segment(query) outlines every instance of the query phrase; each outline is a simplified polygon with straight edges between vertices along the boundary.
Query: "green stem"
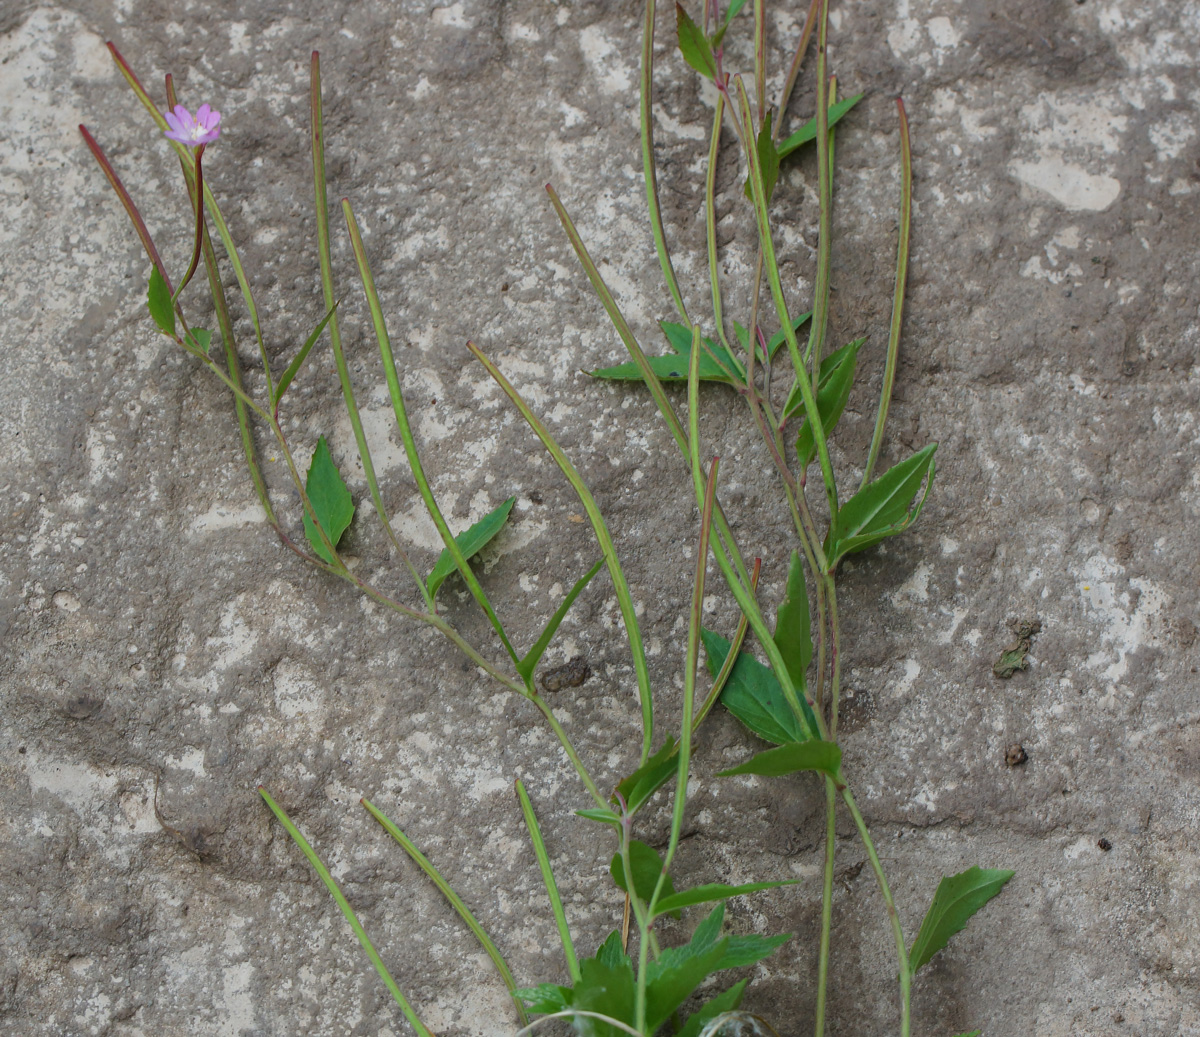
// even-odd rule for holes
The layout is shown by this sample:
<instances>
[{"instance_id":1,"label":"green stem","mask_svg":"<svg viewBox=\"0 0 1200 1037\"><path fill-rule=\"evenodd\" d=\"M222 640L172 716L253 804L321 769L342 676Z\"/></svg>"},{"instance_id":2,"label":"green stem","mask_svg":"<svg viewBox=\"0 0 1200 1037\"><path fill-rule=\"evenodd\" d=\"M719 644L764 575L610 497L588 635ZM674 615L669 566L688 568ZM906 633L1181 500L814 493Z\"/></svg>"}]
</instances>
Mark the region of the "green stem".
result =
<instances>
[{"instance_id":1,"label":"green stem","mask_svg":"<svg viewBox=\"0 0 1200 1037\"><path fill-rule=\"evenodd\" d=\"M717 333L727 353L737 361L724 329L722 299L719 275L719 253L716 231L716 177L725 102L723 95L718 94L713 120L705 188L705 223L712 304ZM739 376L745 379L745 371L739 366Z\"/></svg>"},{"instance_id":2,"label":"green stem","mask_svg":"<svg viewBox=\"0 0 1200 1037\"><path fill-rule=\"evenodd\" d=\"M372 272L357 222L348 200L342 199L342 206L365 295L371 315L395 418L410 469L425 507L472 595L484 612L515 665L519 666L520 658L511 643L498 616L474 574L437 504L422 465L407 415L394 356ZM413 574L422 588L429 608L433 609L433 597L413 569Z\"/></svg>"},{"instance_id":3,"label":"green stem","mask_svg":"<svg viewBox=\"0 0 1200 1037\"><path fill-rule=\"evenodd\" d=\"M572 984L577 983L582 976L565 915L565 910L555 881L548 854L532 804L521 780L516 779L515 787L539 867L555 920Z\"/></svg>"},{"instance_id":4,"label":"green stem","mask_svg":"<svg viewBox=\"0 0 1200 1037\"><path fill-rule=\"evenodd\" d=\"M906 946L900 919L881 864L866 824L859 811L849 787L843 786L841 790L843 799L850 811L876 877L880 892L884 899L896 946L902 1003L901 1026L901 1037L909 1037L910 1030L911 977Z\"/></svg>"},{"instance_id":5,"label":"green stem","mask_svg":"<svg viewBox=\"0 0 1200 1037\"><path fill-rule=\"evenodd\" d=\"M734 77L742 114L742 123L739 132L750 170L751 185L760 242L764 257L764 262L776 307L804 403L806 417L812 428L831 514L831 523L838 513L838 496L824 428L817 406L812 382L800 353L797 339L784 296L772 238L761 168L758 161L755 143L750 132L751 124L749 104L741 77Z\"/></svg>"},{"instance_id":6,"label":"green stem","mask_svg":"<svg viewBox=\"0 0 1200 1037\"><path fill-rule=\"evenodd\" d=\"M911 144L907 117L902 98L896 98L899 116L902 159L902 181L899 234L895 285L887 355L879 408L875 427L861 485L867 486L879 455L896 373L908 268L911 224L912 180Z\"/></svg>"},{"instance_id":7,"label":"green stem","mask_svg":"<svg viewBox=\"0 0 1200 1037\"><path fill-rule=\"evenodd\" d=\"M646 0L643 30L643 41L641 63L640 109L641 146L647 202L655 245L666 284L683 321L690 327L691 323L682 298L667 245L658 194L656 167L654 156L652 101L655 0Z\"/></svg>"},{"instance_id":8,"label":"green stem","mask_svg":"<svg viewBox=\"0 0 1200 1037\"><path fill-rule=\"evenodd\" d=\"M536 694L525 694L541 712L558 739L564 751L579 777L598 806L603 809L609 809L609 804L591 777L561 724L555 716L551 707L542 696Z\"/></svg>"},{"instance_id":9,"label":"green stem","mask_svg":"<svg viewBox=\"0 0 1200 1037\"><path fill-rule=\"evenodd\" d=\"M827 329L831 262L831 213L832 201L831 172L829 164L828 81L827 42L829 0L815 0L821 5L818 14L816 127L819 210L819 230L816 281L809 342L806 353L815 377L822 358Z\"/></svg>"},{"instance_id":10,"label":"green stem","mask_svg":"<svg viewBox=\"0 0 1200 1037\"><path fill-rule=\"evenodd\" d=\"M428 859L396 824L368 800L364 798L359 802L402 847L409 856L433 882L474 935L497 969L514 1002L522 1025L527 1025L529 1021L523 1002L516 994L517 984L505 959L472 911Z\"/></svg>"},{"instance_id":11,"label":"green stem","mask_svg":"<svg viewBox=\"0 0 1200 1037\"><path fill-rule=\"evenodd\" d=\"M640 372L662 417L685 460L689 459L689 447L683 427L666 394L661 381L651 368L649 362L625 320L615 299L605 283L573 223L553 188L546 184L546 188L558 216L579 259L618 334ZM749 586L749 574L734 541L719 501L714 508L714 520L719 535L714 540L714 553L719 561L726 556L726 548L743 589ZM704 478L693 469L694 490L698 507L702 499Z\"/></svg>"},{"instance_id":12,"label":"green stem","mask_svg":"<svg viewBox=\"0 0 1200 1037\"><path fill-rule=\"evenodd\" d=\"M819 0L810 0L809 11L791 64L780 100L778 117L773 128L773 138L777 141L781 132L785 114L816 23Z\"/></svg>"},{"instance_id":13,"label":"green stem","mask_svg":"<svg viewBox=\"0 0 1200 1037\"><path fill-rule=\"evenodd\" d=\"M818 980L815 1011L815 1037L824 1037L825 1023L832 920L832 900L836 842L836 785L832 778L826 777L826 824L821 923L818 964Z\"/></svg>"},{"instance_id":14,"label":"green stem","mask_svg":"<svg viewBox=\"0 0 1200 1037\"><path fill-rule=\"evenodd\" d=\"M320 275L326 313L333 312L328 324L331 346L348 416L353 432L360 460L377 515L393 548L407 561L407 557L392 527L383 502L341 341L332 272L326 181L319 53L314 50L311 57L310 72L311 140L314 193ZM409 571L415 572L409 563Z\"/></svg>"},{"instance_id":15,"label":"green stem","mask_svg":"<svg viewBox=\"0 0 1200 1037\"><path fill-rule=\"evenodd\" d=\"M403 1013L420 1037L435 1037L422 1022L392 977L345 897L326 867L284 810L275 802L266 789L260 786L258 791L271 810L300 849L324 883L360 942L369 959Z\"/></svg>"},{"instance_id":16,"label":"green stem","mask_svg":"<svg viewBox=\"0 0 1200 1037\"><path fill-rule=\"evenodd\" d=\"M590 490L574 465L559 446L544 424L534 413L515 388L488 357L473 342L467 342L468 348L510 399L574 489L588 517L605 559L618 601L633 660L643 721L643 743L640 763L645 764L651 753L653 733L653 701L643 640L631 593L605 521Z\"/></svg>"}]
</instances>

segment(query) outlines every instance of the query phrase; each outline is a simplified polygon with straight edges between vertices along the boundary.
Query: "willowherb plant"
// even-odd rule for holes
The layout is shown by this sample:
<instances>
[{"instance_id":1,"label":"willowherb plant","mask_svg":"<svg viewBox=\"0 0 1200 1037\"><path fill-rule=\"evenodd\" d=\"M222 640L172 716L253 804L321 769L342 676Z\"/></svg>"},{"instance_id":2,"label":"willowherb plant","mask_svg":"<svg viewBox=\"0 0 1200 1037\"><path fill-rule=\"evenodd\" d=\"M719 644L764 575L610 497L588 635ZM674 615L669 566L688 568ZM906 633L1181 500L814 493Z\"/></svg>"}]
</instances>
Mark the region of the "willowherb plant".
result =
<instances>
[{"instance_id":1,"label":"willowherb plant","mask_svg":"<svg viewBox=\"0 0 1200 1037\"><path fill-rule=\"evenodd\" d=\"M341 340L331 255L318 54L311 64L311 127L314 197L324 316L281 372L272 367L251 289L230 230L202 174L203 151L219 137L221 116L205 104L192 117L167 78L164 116L114 46L111 53L129 85L178 155L195 225L193 252L177 287L116 171L85 127L82 136L118 194L151 262L147 304L156 327L230 389L251 480L269 523L296 555L404 616L437 629L495 681L526 699L550 727L593 803L577 812L612 840L611 878L626 896L622 922L591 956L578 956L530 797L520 780L515 787L561 940L568 983L520 987L495 943L433 865L383 811L364 798L363 805L436 884L486 950L512 995L515 1017L528 1030L555 1018L569 1019L581 1035L650 1037L667 1026L687 1037L775 1033L768 1023L739 1010L745 979L680 1017L680 1011L710 974L762 961L789 937L721 935L726 900L786 883L706 884L677 890L670 871L682 833L695 732L719 700L758 738L774 745L721 775L781 776L811 770L825 786L826 831L815 1009L815 1035L824 1034L831 937L833 870L839 801L852 819L874 873L895 939L902 1037L909 1035L911 978L1011 878L1012 872L975 868L941 880L914 942L907 943L881 861L854 797L837 739L842 646L835 577L841 560L906 530L917 518L934 479L934 443L876 476L897 362L907 266L911 203L911 157L905 107L898 101L903 182L894 297L882 390L872 439L855 492L842 494L827 445L852 390L862 339L828 350L834 126L863 96L838 101L828 66L828 0L813 0L776 108L766 105L765 0L753 3L753 101L742 76L726 71L725 41L746 1L704 0L698 21L676 3L676 30L682 59L716 88L704 202L713 334L688 312L674 269L659 206L651 109L656 2L646 0L641 69L641 136L647 200L655 248L680 321L661 324L672 353L647 357L553 188L549 197L589 279L630 356L630 362L592 372L598 378L639 381L648 388L690 472L700 521L688 627L681 727L655 748L653 693L637 615L612 538L587 484L518 391L476 345L467 346L513 403L578 496L597 539L600 557L575 583L531 647L519 652L469 562L506 524L513 498L455 537L429 486L406 410L400 378L366 250L349 199L341 205L408 466L445 549L424 576L390 527ZM610 792L600 789L535 682L535 670L567 613L603 567L613 584L631 654L643 724L639 766ZM760 560L746 563L718 499L718 458L705 459L701 427L701 382L723 382L743 397L772 462L795 528L796 545L773 626L757 598ZM304 474L279 418L286 394L326 332L374 510L417 591L416 605L389 596L347 567L337 549L357 507L321 437ZM771 206L782 159L814 141L818 168L819 233L812 310L794 317L782 281L772 233ZM725 330L716 230L717 165L723 127L732 126L746 169L745 193L755 216L758 251L748 323ZM261 795L323 880L415 1032L431 1033L386 967L330 873L279 804L264 788ZM256 338L265 396L246 391L210 221L238 284ZM272 437L303 505L303 538L275 514L256 455L255 432ZM440 586L458 575L488 619L500 648L472 646L436 608ZM709 549L742 615L731 640L701 626ZM817 115L786 138L780 133L799 70L815 34ZM673 778L672 815L665 854L635 838L637 816ZM217 321L217 333L189 325L181 297L202 261ZM683 947L661 948L655 922L701 904L715 904ZM807 498L808 474L816 462L827 520L823 534ZM681 421L663 383L687 383L687 418ZM712 682L705 692L698 685L701 647ZM767 663L742 650L751 631ZM759 308L764 277L771 301Z\"/></svg>"}]
</instances>

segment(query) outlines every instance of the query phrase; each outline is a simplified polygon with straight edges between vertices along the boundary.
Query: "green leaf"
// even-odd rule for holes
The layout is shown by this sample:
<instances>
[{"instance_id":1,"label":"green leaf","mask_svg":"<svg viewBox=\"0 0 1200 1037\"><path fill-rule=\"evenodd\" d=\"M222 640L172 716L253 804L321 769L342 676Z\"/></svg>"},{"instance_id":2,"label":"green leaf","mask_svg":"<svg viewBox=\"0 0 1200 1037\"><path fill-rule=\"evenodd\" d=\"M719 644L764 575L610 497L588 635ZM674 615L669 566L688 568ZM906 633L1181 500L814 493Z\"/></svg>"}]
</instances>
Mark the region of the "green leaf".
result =
<instances>
[{"instance_id":1,"label":"green leaf","mask_svg":"<svg viewBox=\"0 0 1200 1037\"><path fill-rule=\"evenodd\" d=\"M321 436L312 457L306 480L306 493L320 525L335 548L353 518L355 507L352 498L331 457L325 437ZM329 564L334 564L334 558L324 544L307 511L303 515L306 536L315 553Z\"/></svg>"},{"instance_id":2,"label":"green leaf","mask_svg":"<svg viewBox=\"0 0 1200 1037\"><path fill-rule=\"evenodd\" d=\"M611 968L619 968L623 964L631 964L631 960L622 947L620 932L614 929L596 951L595 958Z\"/></svg>"},{"instance_id":3,"label":"green leaf","mask_svg":"<svg viewBox=\"0 0 1200 1037\"><path fill-rule=\"evenodd\" d=\"M977 1030L967 1034L960 1035L960 1037L981 1037L982 1030Z\"/></svg>"},{"instance_id":4,"label":"green leaf","mask_svg":"<svg viewBox=\"0 0 1200 1037\"><path fill-rule=\"evenodd\" d=\"M632 874L635 894L643 901L648 904L653 896L663 869L663 862L657 851L652 847L638 840L632 840L630 844L630 870ZM626 880L624 865L621 854L617 852L612 859L610 866L610 873L616 885L625 892L629 892ZM672 880L668 874L663 884L662 891L663 899L672 896L675 892ZM675 918L680 916L676 909L672 913Z\"/></svg>"},{"instance_id":5,"label":"green leaf","mask_svg":"<svg viewBox=\"0 0 1200 1037\"><path fill-rule=\"evenodd\" d=\"M702 1027L709 1021L722 1013L734 1011L740 1005L745 988L750 980L741 981L708 1002L704 1006L688 1017L687 1021L679 1032L678 1037L699 1037Z\"/></svg>"},{"instance_id":6,"label":"green leaf","mask_svg":"<svg viewBox=\"0 0 1200 1037\"><path fill-rule=\"evenodd\" d=\"M726 941L721 940L698 955L690 955L675 960L664 967L662 958L656 963L658 967L652 979L648 976L646 991L646 1032L653 1034L717 967L724 954Z\"/></svg>"},{"instance_id":7,"label":"green leaf","mask_svg":"<svg viewBox=\"0 0 1200 1037\"><path fill-rule=\"evenodd\" d=\"M783 158L804 144L815 139L817 130L815 115L798 130L776 146L779 156ZM864 94L860 93L833 104L829 108L828 125L832 127L861 100Z\"/></svg>"},{"instance_id":8,"label":"green leaf","mask_svg":"<svg viewBox=\"0 0 1200 1037\"><path fill-rule=\"evenodd\" d=\"M783 880L780 881L752 883L734 886L722 884L706 884L665 897L661 897L655 908L657 914L663 914L679 910L685 907L716 901L723 901L732 897L795 883L799 880Z\"/></svg>"},{"instance_id":9,"label":"green leaf","mask_svg":"<svg viewBox=\"0 0 1200 1037\"><path fill-rule=\"evenodd\" d=\"M148 306L151 316L158 327L164 334L175 336L175 313L171 298L171 293L156 265L150 273L148 292Z\"/></svg>"},{"instance_id":10,"label":"green leaf","mask_svg":"<svg viewBox=\"0 0 1200 1037\"><path fill-rule=\"evenodd\" d=\"M614 812L602 809L593 808L574 811L576 815L602 823L620 825L620 817Z\"/></svg>"},{"instance_id":11,"label":"green leaf","mask_svg":"<svg viewBox=\"0 0 1200 1037\"><path fill-rule=\"evenodd\" d=\"M534 987L517 989L512 993L524 1001L529 1011L534 1013L549 1014L562 1011L568 1007L571 993L571 988L550 984L540 984Z\"/></svg>"},{"instance_id":12,"label":"green leaf","mask_svg":"<svg viewBox=\"0 0 1200 1037\"><path fill-rule=\"evenodd\" d=\"M784 745L758 754L745 763L729 770L718 772L718 776L728 776L744 774L753 774L771 777L782 776L800 771L820 771L838 780L841 757L841 749L834 743L813 738L803 742Z\"/></svg>"},{"instance_id":13,"label":"green leaf","mask_svg":"<svg viewBox=\"0 0 1200 1037\"><path fill-rule=\"evenodd\" d=\"M747 727L761 738L779 744L800 742L809 737L787 702L780 684L774 673L747 653L741 653L730 675L719 701ZM703 628L701 632L709 672L714 678L720 670L730 649L730 642L711 631ZM818 731L815 716L802 696L800 702L811 733Z\"/></svg>"},{"instance_id":14,"label":"green leaf","mask_svg":"<svg viewBox=\"0 0 1200 1037\"><path fill-rule=\"evenodd\" d=\"M782 329L772 336L768 342L768 356L773 359L775 355L785 342L785 337ZM740 325L737 321L733 321L734 330L744 350L749 350L747 329ZM794 329L798 331L799 327L811 318L812 312L808 311L792 319Z\"/></svg>"},{"instance_id":15,"label":"green leaf","mask_svg":"<svg viewBox=\"0 0 1200 1037\"><path fill-rule=\"evenodd\" d=\"M832 567L842 556L862 550L904 530L917 519L932 486L935 472L934 460L935 442L890 469L882 476L860 490L840 508L826 542L826 554ZM909 505L927 477L925 492L915 508L909 511Z\"/></svg>"},{"instance_id":16,"label":"green leaf","mask_svg":"<svg viewBox=\"0 0 1200 1037\"><path fill-rule=\"evenodd\" d=\"M747 0L731 0L723 23L727 26L740 11Z\"/></svg>"},{"instance_id":17,"label":"green leaf","mask_svg":"<svg viewBox=\"0 0 1200 1037\"><path fill-rule=\"evenodd\" d=\"M810 625L810 614L802 559L798 550L794 550L791 558L784 600L779 608L773 638L783 657L794 686L801 688L805 687L806 674L813 652Z\"/></svg>"},{"instance_id":18,"label":"green leaf","mask_svg":"<svg viewBox=\"0 0 1200 1037\"><path fill-rule=\"evenodd\" d=\"M1003 887L1014 875L1014 871L973 867L954 876L942 878L910 952L909 961L910 971L913 975L947 944L950 937L964 928L972 916L1001 891Z\"/></svg>"},{"instance_id":19,"label":"green leaf","mask_svg":"<svg viewBox=\"0 0 1200 1037\"><path fill-rule=\"evenodd\" d=\"M829 437L841 416L848 400L856 369L857 353L866 340L860 338L832 353L822 361L816 395L817 408L825 435ZM796 448L802 468L807 468L817 453L811 425L805 417L799 431ZM803 411L803 399L796 383L784 408L784 416Z\"/></svg>"},{"instance_id":20,"label":"green leaf","mask_svg":"<svg viewBox=\"0 0 1200 1037\"><path fill-rule=\"evenodd\" d=\"M281 376L275 390L273 402L276 406L292 382L324 329L333 317L340 304L340 300L335 302L307 339L296 356Z\"/></svg>"},{"instance_id":21,"label":"green leaf","mask_svg":"<svg viewBox=\"0 0 1200 1037\"><path fill-rule=\"evenodd\" d=\"M499 533L506 521L515 502L516 497L510 497L490 513L454 538L464 557L469 560ZM435 597L440 587L447 578L458 571L455 562L448 549L443 549L427 580L430 595Z\"/></svg>"},{"instance_id":22,"label":"green leaf","mask_svg":"<svg viewBox=\"0 0 1200 1037\"><path fill-rule=\"evenodd\" d=\"M769 203L778 179L780 164L780 154L773 139L771 131L773 112L767 112L756 141L756 151L761 169L766 199ZM752 197L749 179L745 185L744 192L747 198Z\"/></svg>"},{"instance_id":23,"label":"green leaf","mask_svg":"<svg viewBox=\"0 0 1200 1037\"><path fill-rule=\"evenodd\" d=\"M640 767L619 783L616 790L624 800L629 814L633 814L677 771L678 757L678 745L673 736L668 735L662 747Z\"/></svg>"},{"instance_id":24,"label":"green leaf","mask_svg":"<svg viewBox=\"0 0 1200 1037\"><path fill-rule=\"evenodd\" d=\"M203 354L207 356L210 348L212 336L212 332L201 328L193 328L188 332L186 337L189 344Z\"/></svg>"},{"instance_id":25,"label":"green leaf","mask_svg":"<svg viewBox=\"0 0 1200 1037\"><path fill-rule=\"evenodd\" d=\"M577 581L553 615L534 645L515 667L523 679L529 680L534 670L573 603L604 564L605 559L601 557L586 574Z\"/></svg>"},{"instance_id":26,"label":"green leaf","mask_svg":"<svg viewBox=\"0 0 1200 1037\"><path fill-rule=\"evenodd\" d=\"M736 936L728 938L725 955L719 965L719 969L729 969L751 965L766 958L792 937L786 933L767 937L751 934L744 936Z\"/></svg>"},{"instance_id":27,"label":"green leaf","mask_svg":"<svg viewBox=\"0 0 1200 1037\"><path fill-rule=\"evenodd\" d=\"M724 902L719 902L695 931L689 943L680 947L664 950L657 961L652 961L648 967L648 979L656 975L656 970L672 966L680 958L703 954L720 940L725 908ZM752 934L744 936L731 936L722 941L725 945L725 953L713 971L742 967L754 964L766 958L791 937L789 933L767 937Z\"/></svg>"},{"instance_id":28,"label":"green leaf","mask_svg":"<svg viewBox=\"0 0 1200 1037\"><path fill-rule=\"evenodd\" d=\"M715 79L716 67L711 45L699 26L692 20L681 4L676 2L678 44L682 55L688 64L711 81Z\"/></svg>"},{"instance_id":29,"label":"green leaf","mask_svg":"<svg viewBox=\"0 0 1200 1037\"><path fill-rule=\"evenodd\" d=\"M581 961L581 978L572 990L571 1008L600 1013L613 1019L632 1025L635 1012L635 985L632 965L627 961L614 967L595 957ZM623 1037L622 1033L603 1021L583 1017L575 1020L577 1032L588 1037Z\"/></svg>"},{"instance_id":30,"label":"green leaf","mask_svg":"<svg viewBox=\"0 0 1200 1037\"><path fill-rule=\"evenodd\" d=\"M664 321L660 325L674 354L646 358L652 370L663 381L686 382L691 350L692 332L682 325ZM700 355L700 380L731 383L738 371L737 364L723 346L706 337L703 341L707 347ZM636 363L627 362L615 366L591 371L590 376L609 380L644 381L641 372Z\"/></svg>"}]
</instances>

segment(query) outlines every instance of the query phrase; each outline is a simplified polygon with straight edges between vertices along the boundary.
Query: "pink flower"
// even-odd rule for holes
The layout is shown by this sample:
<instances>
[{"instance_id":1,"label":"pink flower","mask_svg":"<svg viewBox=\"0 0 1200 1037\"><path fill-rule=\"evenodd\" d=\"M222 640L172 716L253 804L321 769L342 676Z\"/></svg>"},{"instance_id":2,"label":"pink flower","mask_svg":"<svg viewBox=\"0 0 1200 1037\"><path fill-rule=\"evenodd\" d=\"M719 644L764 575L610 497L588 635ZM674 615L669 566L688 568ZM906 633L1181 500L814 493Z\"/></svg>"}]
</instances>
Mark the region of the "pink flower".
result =
<instances>
[{"instance_id":1,"label":"pink flower","mask_svg":"<svg viewBox=\"0 0 1200 1037\"><path fill-rule=\"evenodd\" d=\"M198 146L207 144L217 139L220 133L220 113L212 110L208 104L202 104L197 111L195 119L183 105L176 105L173 113L167 113L165 117L171 129L164 132L166 137L188 146Z\"/></svg>"}]
</instances>

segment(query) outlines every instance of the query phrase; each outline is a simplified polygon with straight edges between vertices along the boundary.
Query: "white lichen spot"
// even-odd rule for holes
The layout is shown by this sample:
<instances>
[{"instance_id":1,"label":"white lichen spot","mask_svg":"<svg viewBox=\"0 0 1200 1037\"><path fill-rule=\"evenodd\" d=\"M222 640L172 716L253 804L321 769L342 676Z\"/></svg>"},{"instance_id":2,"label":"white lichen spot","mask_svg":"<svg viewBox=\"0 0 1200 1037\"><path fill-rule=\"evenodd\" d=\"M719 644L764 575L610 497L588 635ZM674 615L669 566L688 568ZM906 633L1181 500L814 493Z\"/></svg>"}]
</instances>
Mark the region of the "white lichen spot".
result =
<instances>
[{"instance_id":1,"label":"white lichen spot","mask_svg":"<svg viewBox=\"0 0 1200 1037\"><path fill-rule=\"evenodd\" d=\"M1121 182L1110 175L1090 173L1078 165L1053 156L1034 161L1013 161L1008 167L1014 177L1036 191L1046 194L1071 211L1104 211L1120 196Z\"/></svg>"},{"instance_id":2,"label":"white lichen spot","mask_svg":"<svg viewBox=\"0 0 1200 1037\"><path fill-rule=\"evenodd\" d=\"M1100 647L1087 658L1088 668L1101 671L1101 676L1111 682L1119 681L1128 671L1128 656L1142 647L1159 643L1160 617L1167 603L1167 595L1159 586L1146 579L1133 578L1128 581L1130 590L1118 592L1117 581L1125 569L1098 553L1087 559L1080 573L1080 590L1086 609L1103 624L1099 631Z\"/></svg>"},{"instance_id":3,"label":"white lichen spot","mask_svg":"<svg viewBox=\"0 0 1200 1037\"><path fill-rule=\"evenodd\" d=\"M457 2L445 7L436 7L432 10L431 17L435 24L452 28L467 29L473 28L475 23L465 15L463 2Z\"/></svg>"},{"instance_id":4,"label":"white lichen spot","mask_svg":"<svg viewBox=\"0 0 1200 1037\"><path fill-rule=\"evenodd\" d=\"M584 57L596 76L603 91L610 94L623 94L631 88L632 82L631 72L621 59L616 48L608 38L595 26L589 26L580 33L580 47Z\"/></svg>"}]
</instances>

